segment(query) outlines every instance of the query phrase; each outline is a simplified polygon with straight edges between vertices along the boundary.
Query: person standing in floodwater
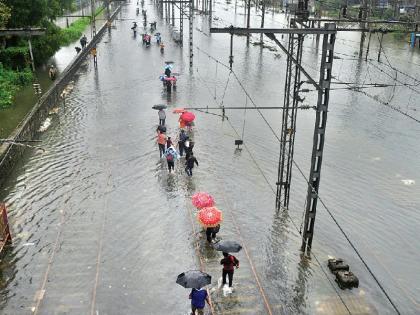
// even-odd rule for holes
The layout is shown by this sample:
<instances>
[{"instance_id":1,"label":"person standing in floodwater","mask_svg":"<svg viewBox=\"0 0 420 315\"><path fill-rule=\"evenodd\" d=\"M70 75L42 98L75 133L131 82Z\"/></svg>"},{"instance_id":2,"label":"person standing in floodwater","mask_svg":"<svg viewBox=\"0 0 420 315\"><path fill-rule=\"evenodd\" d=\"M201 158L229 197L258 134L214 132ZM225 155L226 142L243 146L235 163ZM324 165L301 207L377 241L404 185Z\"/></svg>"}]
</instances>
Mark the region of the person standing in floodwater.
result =
<instances>
[{"instance_id":1,"label":"person standing in floodwater","mask_svg":"<svg viewBox=\"0 0 420 315\"><path fill-rule=\"evenodd\" d=\"M86 47L87 43L87 39L86 35L82 35L84 36L80 39L80 42L82 49Z\"/></svg>"},{"instance_id":2,"label":"person standing in floodwater","mask_svg":"<svg viewBox=\"0 0 420 315\"><path fill-rule=\"evenodd\" d=\"M179 156L174 147L173 146L169 146L166 150L164 156L166 157L168 168L170 174L172 169L174 172L175 160L179 158Z\"/></svg>"},{"instance_id":3,"label":"person standing in floodwater","mask_svg":"<svg viewBox=\"0 0 420 315\"><path fill-rule=\"evenodd\" d=\"M210 243L216 238L216 234L220 231L220 224L216 225L218 226L212 227L208 227L206 230L206 237L208 242Z\"/></svg>"},{"instance_id":4,"label":"person standing in floodwater","mask_svg":"<svg viewBox=\"0 0 420 315\"><path fill-rule=\"evenodd\" d=\"M159 147L160 157L161 159L164 154L165 152L166 136L163 132L159 131L158 130L157 142Z\"/></svg>"},{"instance_id":5,"label":"person standing in floodwater","mask_svg":"<svg viewBox=\"0 0 420 315\"><path fill-rule=\"evenodd\" d=\"M159 120L159 125L163 126L165 125L166 115L165 111L162 109L161 108L158 112Z\"/></svg>"},{"instance_id":6,"label":"person standing in floodwater","mask_svg":"<svg viewBox=\"0 0 420 315\"><path fill-rule=\"evenodd\" d=\"M191 154L192 155L193 153L194 143L193 141L189 141L187 140L184 147L186 155L186 159L188 160Z\"/></svg>"},{"instance_id":7,"label":"person standing in floodwater","mask_svg":"<svg viewBox=\"0 0 420 315\"><path fill-rule=\"evenodd\" d=\"M191 299L191 308L192 312L191 315L203 315L204 313L205 301L209 306L210 304L207 291L208 290L201 288L202 289L197 289L193 288L189 296L189 299Z\"/></svg>"},{"instance_id":8,"label":"person standing in floodwater","mask_svg":"<svg viewBox=\"0 0 420 315\"><path fill-rule=\"evenodd\" d=\"M186 164L185 172L186 170L187 175L191 177L193 174L192 175L192 170L194 167L194 162L198 167L199 165L197 159L196 159L192 153L191 153L186 161L185 166Z\"/></svg>"},{"instance_id":9,"label":"person standing in floodwater","mask_svg":"<svg viewBox=\"0 0 420 315\"><path fill-rule=\"evenodd\" d=\"M229 282L229 287L232 287L233 277L234 271L234 267L239 268L239 261L236 257L225 252L223 252L223 254L224 258L220 261L220 264L223 265L222 278L222 284L225 285L226 283L226 276L228 276Z\"/></svg>"},{"instance_id":10,"label":"person standing in floodwater","mask_svg":"<svg viewBox=\"0 0 420 315\"><path fill-rule=\"evenodd\" d=\"M188 139L189 138L187 134L186 134L184 129L181 129L179 136L178 146L181 158L183 155L185 147L185 143Z\"/></svg>"}]
</instances>

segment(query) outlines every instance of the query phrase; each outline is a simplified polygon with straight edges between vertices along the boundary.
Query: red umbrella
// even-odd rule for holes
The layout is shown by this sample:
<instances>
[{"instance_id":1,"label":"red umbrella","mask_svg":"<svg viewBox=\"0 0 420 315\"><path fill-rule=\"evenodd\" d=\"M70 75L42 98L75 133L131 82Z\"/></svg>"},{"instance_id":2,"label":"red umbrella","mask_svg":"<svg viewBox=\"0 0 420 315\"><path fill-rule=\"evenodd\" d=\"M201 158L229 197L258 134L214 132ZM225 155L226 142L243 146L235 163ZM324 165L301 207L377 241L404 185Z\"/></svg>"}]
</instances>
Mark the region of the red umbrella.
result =
<instances>
[{"instance_id":1,"label":"red umbrella","mask_svg":"<svg viewBox=\"0 0 420 315\"><path fill-rule=\"evenodd\" d=\"M205 227L214 227L218 225L222 220L222 212L215 207L206 207L201 209L198 213L197 218L201 225Z\"/></svg>"},{"instance_id":2,"label":"red umbrella","mask_svg":"<svg viewBox=\"0 0 420 315\"><path fill-rule=\"evenodd\" d=\"M195 117L195 115L191 112L185 111L187 112L181 113L183 114L179 117L184 121L186 122L190 122L194 121Z\"/></svg>"},{"instance_id":3,"label":"red umbrella","mask_svg":"<svg viewBox=\"0 0 420 315\"><path fill-rule=\"evenodd\" d=\"M206 207L210 207L214 206L215 203L213 197L207 193L203 192L198 192L192 196L192 203L196 208L200 209Z\"/></svg>"}]
</instances>

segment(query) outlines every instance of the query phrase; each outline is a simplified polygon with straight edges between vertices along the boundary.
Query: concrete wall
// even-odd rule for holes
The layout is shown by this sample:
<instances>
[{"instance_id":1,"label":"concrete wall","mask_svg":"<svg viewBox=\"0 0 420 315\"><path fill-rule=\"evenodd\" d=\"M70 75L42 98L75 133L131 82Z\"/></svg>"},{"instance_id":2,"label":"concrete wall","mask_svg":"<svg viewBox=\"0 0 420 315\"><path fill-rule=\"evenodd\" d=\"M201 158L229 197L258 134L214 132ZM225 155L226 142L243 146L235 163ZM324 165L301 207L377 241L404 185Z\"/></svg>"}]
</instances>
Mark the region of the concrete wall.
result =
<instances>
[{"instance_id":1,"label":"concrete wall","mask_svg":"<svg viewBox=\"0 0 420 315\"><path fill-rule=\"evenodd\" d=\"M55 106L61 101L60 95L63 90L72 79L82 63L90 53L90 49L99 41L107 29L107 24L105 23L98 31L96 36L89 43L86 48L79 53L59 76L54 83L42 96L23 120L19 126L15 129L10 138L14 140L34 139L38 136L38 131L42 122L46 119L51 108ZM8 176L17 162L22 156L27 147L5 143L0 146L0 189L3 186ZM112 21L121 9L120 4L110 17Z\"/></svg>"}]
</instances>

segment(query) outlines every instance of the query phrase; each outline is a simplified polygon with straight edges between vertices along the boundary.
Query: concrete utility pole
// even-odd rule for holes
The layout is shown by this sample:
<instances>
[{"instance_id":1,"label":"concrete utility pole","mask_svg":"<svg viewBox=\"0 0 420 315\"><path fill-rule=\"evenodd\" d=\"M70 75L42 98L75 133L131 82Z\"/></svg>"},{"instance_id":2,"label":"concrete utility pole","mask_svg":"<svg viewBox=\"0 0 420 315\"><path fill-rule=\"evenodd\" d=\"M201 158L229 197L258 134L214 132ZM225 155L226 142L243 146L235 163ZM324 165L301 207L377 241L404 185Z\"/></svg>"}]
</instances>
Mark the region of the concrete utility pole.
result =
<instances>
[{"instance_id":1,"label":"concrete utility pole","mask_svg":"<svg viewBox=\"0 0 420 315\"><path fill-rule=\"evenodd\" d=\"M265 5L266 0L262 0L262 10L261 15L262 13L261 20L261 28L264 28L265 16L265 11L266 3ZM261 44L263 41L263 35L262 33L260 38Z\"/></svg>"},{"instance_id":2,"label":"concrete utility pole","mask_svg":"<svg viewBox=\"0 0 420 315\"><path fill-rule=\"evenodd\" d=\"M192 68L193 64L193 22L194 16L193 5L193 1L195 0L190 0L189 9L189 60L190 68Z\"/></svg>"},{"instance_id":3,"label":"concrete utility pole","mask_svg":"<svg viewBox=\"0 0 420 315\"><path fill-rule=\"evenodd\" d=\"M247 0L247 27L249 30L250 26L250 12L251 4L251 0ZM249 35L248 33L247 35Z\"/></svg>"},{"instance_id":4,"label":"concrete utility pole","mask_svg":"<svg viewBox=\"0 0 420 315\"><path fill-rule=\"evenodd\" d=\"M369 0L363 0L362 6L361 9L360 20L361 18L362 22L360 22L360 28L362 29L366 29L367 26L365 22L368 16L368 8L367 1ZM364 40L365 42L366 35L364 31L362 31L361 36L359 54L359 56L362 56L363 52Z\"/></svg>"},{"instance_id":5,"label":"concrete utility pole","mask_svg":"<svg viewBox=\"0 0 420 315\"><path fill-rule=\"evenodd\" d=\"M95 10L96 12L95 5L95 0L90 0L91 8L91 38L93 39L96 35L96 19Z\"/></svg>"}]
</instances>

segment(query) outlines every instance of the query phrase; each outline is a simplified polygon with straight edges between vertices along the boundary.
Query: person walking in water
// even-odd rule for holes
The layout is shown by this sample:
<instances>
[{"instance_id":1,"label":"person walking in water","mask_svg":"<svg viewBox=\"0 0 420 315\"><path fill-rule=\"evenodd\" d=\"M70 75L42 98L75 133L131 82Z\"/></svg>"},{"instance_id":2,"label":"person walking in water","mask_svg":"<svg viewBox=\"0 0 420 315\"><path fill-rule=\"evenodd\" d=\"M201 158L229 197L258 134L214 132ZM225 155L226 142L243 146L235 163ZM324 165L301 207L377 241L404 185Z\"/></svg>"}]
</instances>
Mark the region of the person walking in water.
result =
<instances>
[{"instance_id":1,"label":"person walking in water","mask_svg":"<svg viewBox=\"0 0 420 315\"><path fill-rule=\"evenodd\" d=\"M159 120L159 125L163 126L165 125L166 115L165 111L162 109L161 108L158 112Z\"/></svg>"},{"instance_id":2,"label":"person walking in water","mask_svg":"<svg viewBox=\"0 0 420 315\"><path fill-rule=\"evenodd\" d=\"M209 227L206 229L206 233L207 241L210 243L212 243L212 239L213 241L216 237L216 235L220 230L220 224L216 225L218 226L213 227Z\"/></svg>"},{"instance_id":3,"label":"person walking in water","mask_svg":"<svg viewBox=\"0 0 420 315\"><path fill-rule=\"evenodd\" d=\"M171 147L172 145L173 147L173 144L171 138L172 137L167 137L166 146L167 149Z\"/></svg>"},{"instance_id":4,"label":"person walking in water","mask_svg":"<svg viewBox=\"0 0 420 315\"><path fill-rule=\"evenodd\" d=\"M179 136L178 146L180 155L182 158L184 151L185 147L185 143L188 139L189 138L187 134L186 134L184 129L181 129Z\"/></svg>"},{"instance_id":5,"label":"person walking in water","mask_svg":"<svg viewBox=\"0 0 420 315\"><path fill-rule=\"evenodd\" d=\"M188 160L190 156L191 155L193 154L194 142L192 141L187 140L185 143L185 147L184 147L186 155L186 159Z\"/></svg>"},{"instance_id":6,"label":"person walking in water","mask_svg":"<svg viewBox=\"0 0 420 315\"><path fill-rule=\"evenodd\" d=\"M161 159L165 152L166 136L163 132L159 131L158 130L157 142L159 147L160 157Z\"/></svg>"},{"instance_id":7,"label":"person walking in water","mask_svg":"<svg viewBox=\"0 0 420 315\"><path fill-rule=\"evenodd\" d=\"M188 176L192 176L192 170L194 167L194 162L198 167L199 165L197 159L196 159L192 153L191 153L187 160L185 164L186 166L185 170Z\"/></svg>"},{"instance_id":8,"label":"person walking in water","mask_svg":"<svg viewBox=\"0 0 420 315\"><path fill-rule=\"evenodd\" d=\"M49 73L48 73L51 80L55 80L57 71L55 67L53 66L55 65L51 65L49 69Z\"/></svg>"},{"instance_id":9,"label":"person walking in water","mask_svg":"<svg viewBox=\"0 0 420 315\"><path fill-rule=\"evenodd\" d=\"M225 252L223 252L223 254L224 258L220 261L220 264L223 265L222 278L222 284L225 285L226 283L226 276L228 276L229 282L229 287L232 287L233 277L234 271L234 267L239 268L239 261L236 257Z\"/></svg>"},{"instance_id":10,"label":"person walking in water","mask_svg":"<svg viewBox=\"0 0 420 315\"><path fill-rule=\"evenodd\" d=\"M87 43L87 39L86 35L82 35L84 36L80 39L80 42L82 49L86 47Z\"/></svg>"},{"instance_id":11,"label":"person walking in water","mask_svg":"<svg viewBox=\"0 0 420 315\"><path fill-rule=\"evenodd\" d=\"M191 299L191 308L192 312L191 315L204 315L204 311L205 303L206 301L209 306L210 304L207 291L208 290L202 289L204 288L198 289L193 288L189 296L189 299Z\"/></svg>"},{"instance_id":12,"label":"person walking in water","mask_svg":"<svg viewBox=\"0 0 420 315\"><path fill-rule=\"evenodd\" d=\"M171 144L166 150L164 156L166 157L168 168L169 173L171 173L171 170L174 170L175 160L179 158L179 156L174 147Z\"/></svg>"}]
</instances>

